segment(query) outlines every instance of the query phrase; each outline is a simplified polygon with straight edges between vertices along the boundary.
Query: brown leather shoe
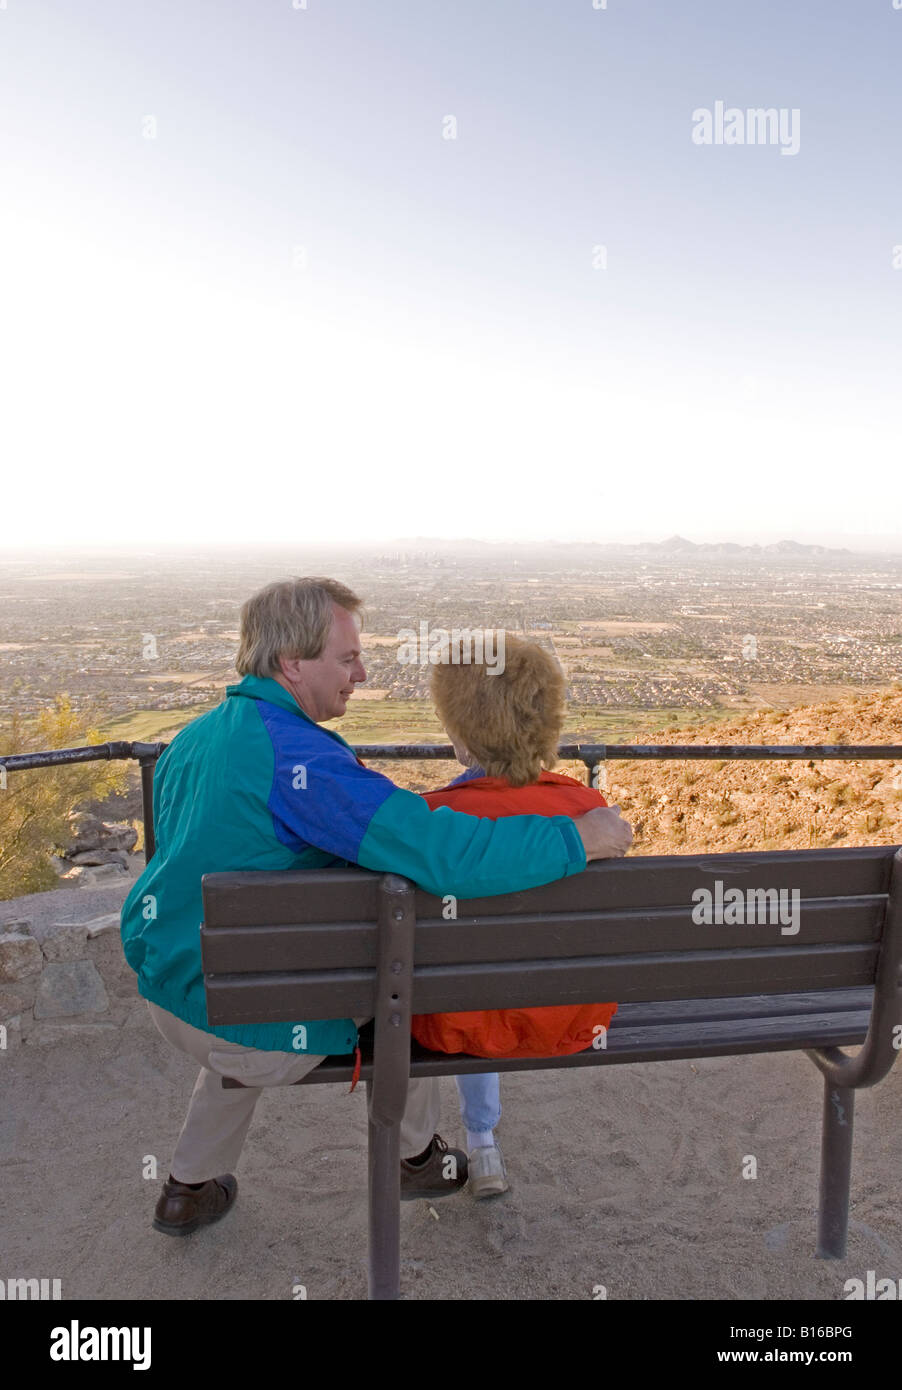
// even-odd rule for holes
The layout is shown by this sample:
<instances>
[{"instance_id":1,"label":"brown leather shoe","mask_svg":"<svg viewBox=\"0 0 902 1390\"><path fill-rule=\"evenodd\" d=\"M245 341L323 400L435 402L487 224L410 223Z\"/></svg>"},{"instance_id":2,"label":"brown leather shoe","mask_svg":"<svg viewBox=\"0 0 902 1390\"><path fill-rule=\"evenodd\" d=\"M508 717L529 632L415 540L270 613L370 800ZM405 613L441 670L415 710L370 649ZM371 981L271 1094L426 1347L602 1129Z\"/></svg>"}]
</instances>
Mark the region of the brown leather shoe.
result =
<instances>
[{"instance_id":1,"label":"brown leather shoe","mask_svg":"<svg viewBox=\"0 0 902 1390\"><path fill-rule=\"evenodd\" d=\"M407 1160L401 1160L400 1201L441 1198L458 1191L466 1184L468 1177L468 1162L466 1153L458 1149L451 1149L441 1136L434 1134L427 1159L421 1164L413 1165Z\"/></svg>"},{"instance_id":2,"label":"brown leather shoe","mask_svg":"<svg viewBox=\"0 0 902 1390\"><path fill-rule=\"evenodd\" d=\"M227 1174L207 1181L200 1188L194 1189L169 1177L164 1183L162 1193L157 1203L152 1224L154 1229L171 1235L180 1236L191 1234L201 1226L219 1220L233 1206L237 1192L237 1179Z\"/></svg>"}]
</instances>

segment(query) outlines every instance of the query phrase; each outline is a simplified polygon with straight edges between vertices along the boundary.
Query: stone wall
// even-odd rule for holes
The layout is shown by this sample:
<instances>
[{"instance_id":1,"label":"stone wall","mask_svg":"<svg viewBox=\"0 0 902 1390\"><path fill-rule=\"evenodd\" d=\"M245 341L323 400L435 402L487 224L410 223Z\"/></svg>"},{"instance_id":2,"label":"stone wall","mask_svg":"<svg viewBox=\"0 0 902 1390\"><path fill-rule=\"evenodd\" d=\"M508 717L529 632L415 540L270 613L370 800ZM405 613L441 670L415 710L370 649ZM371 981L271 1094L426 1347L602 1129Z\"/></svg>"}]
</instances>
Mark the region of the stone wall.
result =
<instances>
[{"instance_id":1,"label":"stone wall","mask_svg":"<svg viewBox=\"0 0 902 1390\"><path fill-rule=\"evenodd\" d=\"M136 1009L147 1010L137 991L137 977L124 958L120 935L120 908L137 869L143 868L143 856L138 856L132 873L117 875L121 882L104 889L62 889L0 904L0 1025L0 1047L8 1053L23 1043L48 1043L86 1033L119 1029Z\"/></svg>"}]
</instances>

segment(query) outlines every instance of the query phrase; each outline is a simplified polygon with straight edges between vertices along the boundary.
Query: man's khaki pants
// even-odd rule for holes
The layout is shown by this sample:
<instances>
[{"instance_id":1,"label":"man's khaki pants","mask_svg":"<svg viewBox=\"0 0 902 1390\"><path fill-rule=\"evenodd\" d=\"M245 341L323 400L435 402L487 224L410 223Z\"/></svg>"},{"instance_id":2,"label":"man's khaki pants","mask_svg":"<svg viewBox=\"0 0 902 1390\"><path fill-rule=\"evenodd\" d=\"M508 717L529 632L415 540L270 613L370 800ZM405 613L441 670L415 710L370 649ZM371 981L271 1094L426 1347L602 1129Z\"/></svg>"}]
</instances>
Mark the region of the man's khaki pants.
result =
<instances>
[{"instance_id":1,"label":"man's khaki pants","mask_svg":"<svg viewBox=\"0 0 902 1390\"><path fill-rule=\"evenodd\" d=\"M263 1086L289 1085L299 1080L322 1061L324 1056L252 1049L197 1029L147 1000L150 1014L158 1030L169 1043L192 1057L201 1067L170 1168L171 1177L184 1183L198 1183L235 1170ZM401 1157L415 1157L428 1146L438 1125L440 1110L439 1078L427 1078L409 1083L407 1104L401 1124ZM243 1083L243 1088L222 1088L222 1076L231 1076ZM358 1027L368 1019L354 1019Z\"/></svg>"}]
</instances>

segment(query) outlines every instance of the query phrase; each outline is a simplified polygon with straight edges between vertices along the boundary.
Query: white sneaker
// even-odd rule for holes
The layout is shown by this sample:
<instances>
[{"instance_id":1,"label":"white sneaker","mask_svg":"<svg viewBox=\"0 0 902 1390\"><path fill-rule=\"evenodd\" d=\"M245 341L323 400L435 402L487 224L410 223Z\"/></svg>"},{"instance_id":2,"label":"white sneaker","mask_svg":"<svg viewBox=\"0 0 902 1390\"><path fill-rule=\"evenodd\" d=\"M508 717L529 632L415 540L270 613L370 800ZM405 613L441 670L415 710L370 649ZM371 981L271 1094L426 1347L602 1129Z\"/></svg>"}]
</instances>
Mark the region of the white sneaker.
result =
<instances>
[{"instance_id":1,"label":"white sneaker","mask_svg":"<svg viewBox=\"0 0 902 1390\"><path fill-rule=\"evenodd\" d=\"M468 1189L473 1198L478 1199L499 1195L510 1188L500 1148L496 1145L472 1149L468 1156L468 1170L469 1174Z\"/></svg>"}]
</instances>

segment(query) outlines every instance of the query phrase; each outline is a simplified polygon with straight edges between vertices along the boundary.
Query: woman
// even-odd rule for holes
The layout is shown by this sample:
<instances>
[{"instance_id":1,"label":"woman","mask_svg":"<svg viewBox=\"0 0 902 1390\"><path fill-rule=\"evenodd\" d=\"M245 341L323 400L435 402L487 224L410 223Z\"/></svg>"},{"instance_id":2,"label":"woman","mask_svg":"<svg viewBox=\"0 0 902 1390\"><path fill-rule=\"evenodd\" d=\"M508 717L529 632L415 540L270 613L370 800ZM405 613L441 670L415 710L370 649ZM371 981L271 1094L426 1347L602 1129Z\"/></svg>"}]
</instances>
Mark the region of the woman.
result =
<instances>
[{"instance_id":1,"label":"woman","mask_svg":"<svg viewBox=\"0 0 902 1390\"><path fill-rule=\"evenodd\" d=\"M424 794L430 807L446 806L490 819L519 814L576 815L607 803L600 793L570 777L553 773L565 712L565 678L555 659L539 645L503 633L503 671L460 659L433 667L432 696L438 715L466 772L443 789ZM616 1003L413 1016L412 1036L431 1050L488 1057L549 1056L585 1050L611 1022ZM498 1195L509 1188L502 1155L493 1132L501 1116L499 1075L484 1073L456 1077L462 1117L467 1130L470 1192L476 1198Z\"/></svg>"}]
</instances>

